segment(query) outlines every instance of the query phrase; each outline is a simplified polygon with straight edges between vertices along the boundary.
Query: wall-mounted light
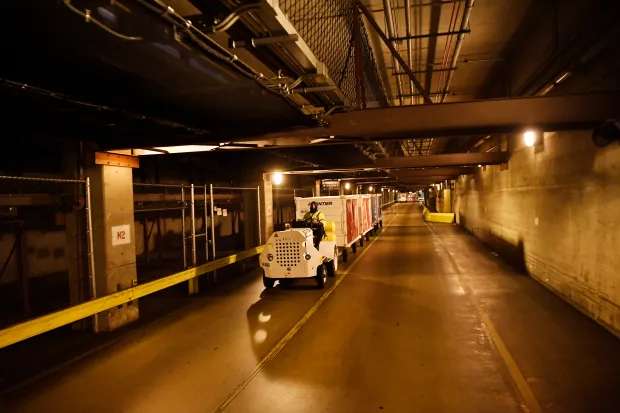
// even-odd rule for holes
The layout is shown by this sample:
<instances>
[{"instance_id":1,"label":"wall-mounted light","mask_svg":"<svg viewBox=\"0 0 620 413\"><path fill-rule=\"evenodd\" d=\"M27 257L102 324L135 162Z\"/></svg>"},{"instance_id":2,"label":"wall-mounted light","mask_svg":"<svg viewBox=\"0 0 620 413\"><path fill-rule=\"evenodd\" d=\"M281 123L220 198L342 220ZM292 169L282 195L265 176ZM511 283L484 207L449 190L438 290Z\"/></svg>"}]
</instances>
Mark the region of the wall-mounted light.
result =
<instances>
[{"instance_id":1,"label":"wall-mounted light","mask_svg":"<svg viewBox=\"0 0 620 413\"><path fill-rule=\"evenodd\" d=\"M528 147L532 147L536 142L536 132L530 130L523 133L524 140L524 144Z\"/></svg>"},{"instance_id":2,"label":"wall-mounted light","mask_svg":"<svg viewBox=\"0 0 620 413\"><path fill-rule=\"evenodd\" d=\"M373 187L371 186L368 188L371 193L373 191Z\"/></svg>"},{"instance_id":3,"label":"wall-mounted light","mask_svg":"<svg viewBox=\"0 0 620 413\"><path fill-rule=\"evenodd\" d=\"M350 183L346 183L345 185L345 189L348 190L350 189Z\"/></svg>"},{"instance_id":4,"label":"wall-mounted light","mask_svg":"<svg viewBox=\"0 0 620 413\"><path fill-rule=\"evenodd\" d=\"M282 173L277 172L272 174L272 182L277 185L278 185L282 184L283 180L283 176Z\"/></svg>"}]
</instances>

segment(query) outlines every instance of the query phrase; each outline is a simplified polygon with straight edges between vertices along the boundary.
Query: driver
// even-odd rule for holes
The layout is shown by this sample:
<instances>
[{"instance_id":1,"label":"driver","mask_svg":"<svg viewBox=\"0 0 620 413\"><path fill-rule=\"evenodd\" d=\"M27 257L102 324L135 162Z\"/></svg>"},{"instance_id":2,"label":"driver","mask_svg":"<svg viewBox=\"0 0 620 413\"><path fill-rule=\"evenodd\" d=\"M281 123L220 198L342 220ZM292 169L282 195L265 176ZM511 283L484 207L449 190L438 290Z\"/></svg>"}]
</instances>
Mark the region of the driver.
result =
<instances>
[{"instance_id":1,"label":"driver","mask_svg":"<svg viewBox=\"0 0 620 413\"><path fill-rule=\"evenodd\" d=\"M318 204L316 201L312 201L309 205L310 209L304 216L304 220L307 221L311 221L314 223L320 223L324 225L326 223L326 219L324 214L320 211L318 209Z\"/></svg>"},{"instance_id":2,"label":"driver","mask_svg":"<svg viewBox=\"0 0 620 413\"><path fill-rule=\"evenodd\" d=\"M325 216L322 212L318 210L318 202L312 201L309 205L310 209L304 216L304 220L314 225L318 224L318 228L313 228L314 244L317 249L319 248L319 245L322 239L325 235L324 226L326 222Z\"/></svg>"}]
</instances>

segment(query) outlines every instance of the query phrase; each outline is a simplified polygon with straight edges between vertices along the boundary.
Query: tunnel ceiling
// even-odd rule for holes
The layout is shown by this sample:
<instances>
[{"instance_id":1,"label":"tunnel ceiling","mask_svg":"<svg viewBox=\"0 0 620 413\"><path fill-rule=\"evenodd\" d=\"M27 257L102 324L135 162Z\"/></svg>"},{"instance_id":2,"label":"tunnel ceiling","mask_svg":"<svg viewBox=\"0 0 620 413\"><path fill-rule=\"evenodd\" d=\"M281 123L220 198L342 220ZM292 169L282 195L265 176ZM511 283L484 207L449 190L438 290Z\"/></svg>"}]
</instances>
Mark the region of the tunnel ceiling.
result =
<instances>
[{"instance_id":1,"label":"tunnel ceiling","mask_svg":"<svg viewBox=\"0 0 620 413\"><path fill-rule=\"evenodd\" d=\"M231 142L258 135L317 127L321 112L417 104L422 101L373 28L347 1L283 0L278 3L284 18L316 60L311 66L285 41L259 47L231 48L230 42L269 38L283 34L274 28L273 9L265 14L267 2L186 0L171 0L167 3L191 30L171 23L166 9L152 10L161 1L137 0L111 3L101 0L61 0L53 2L26 0L3 6L8 23L2 26L3 63L0 67L0 87L4 123L17 138L56 138L95 141L102 149ZM567 3L508 0L401 0L363 0L365 6L384 33L393 35L394 45L436 104L481 98L563 94L610 88L609 82L618 76L595 69L590 62L604 51L611 56L609 45L617 44L618 32L612 18L619 6L613 2L581 0ZM358 162L399 155L414 156L468 151L482 136L474 134L452 138L417 136L388 143L348 137L349 146L281 151L292 158L319 165L329 165L335 152L337 162ZM206 34L247 5L261 8L238 14L239 20L222 31L200 39L187 35L197 28ZM105 23L104 30L77 14L77 9ZM558 75L570 71L572 76L561 84L554 83ZM327 83L329 91L305 91ZM405 4L411 5L408 31ZM407 36L411 37L412 53L409 57ZM387 15L393 22L390 30Z\"/></svg>"}]
</instances>

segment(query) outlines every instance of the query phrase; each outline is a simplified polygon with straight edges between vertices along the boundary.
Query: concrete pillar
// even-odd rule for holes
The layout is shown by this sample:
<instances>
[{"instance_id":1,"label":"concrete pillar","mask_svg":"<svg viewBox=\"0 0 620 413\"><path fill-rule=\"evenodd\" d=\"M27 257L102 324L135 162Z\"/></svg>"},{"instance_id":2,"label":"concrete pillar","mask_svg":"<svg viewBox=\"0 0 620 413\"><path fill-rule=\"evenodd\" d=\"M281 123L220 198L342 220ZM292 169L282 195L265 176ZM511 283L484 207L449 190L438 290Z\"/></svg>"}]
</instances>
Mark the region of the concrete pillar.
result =
<instances>
[{"instance_id":1,"label":"concrete pillar","mask_svg":"<svg viewBox=\"0 0 620 413\"><path fill-rule=\"evenodd\" d=\"M261 232L262 230L261 240L264 244L274 231L273 208L273 185L270 174L263 174L263 184L261 187Z\"/></svg>"},{"instance_id":2,"label":"concrete pillar","mask_svg":"<svg viewBox=\"0 0 620 413\"><path fill-rule=\"evenodd\" d=\"M318 197L321 196L321 180L317 179L315 182L315 187L314 196Z\"/></svg>"},{"instance_id":3,"label":"concrete pillar","mask_svg":"<svg viewBox=\"0 0 620 413\"><path fill-rule=\"evenodd\" d=\"M450 188L447 188L443 190L443 211L440 212L451 213L452 211L452 193Z\"/></svg>"},{"instance_id":4,"label":"concrete pillar","mask_svg":"<svg viewBox=\"0 0 620 413\"><path fill-rule=\"evenodd\" d=\"M137 276L135 247L132 167L137 167L137 159L129 156L92 153L92 158L88 164L87 175L91 180L92 212L96 284L95 288L96 296L100 297L130 288L137 285ZM137 300L101 313L97 316L99 331L111 331L137 319L139 315Z\"/></svg>"}]
</instances>

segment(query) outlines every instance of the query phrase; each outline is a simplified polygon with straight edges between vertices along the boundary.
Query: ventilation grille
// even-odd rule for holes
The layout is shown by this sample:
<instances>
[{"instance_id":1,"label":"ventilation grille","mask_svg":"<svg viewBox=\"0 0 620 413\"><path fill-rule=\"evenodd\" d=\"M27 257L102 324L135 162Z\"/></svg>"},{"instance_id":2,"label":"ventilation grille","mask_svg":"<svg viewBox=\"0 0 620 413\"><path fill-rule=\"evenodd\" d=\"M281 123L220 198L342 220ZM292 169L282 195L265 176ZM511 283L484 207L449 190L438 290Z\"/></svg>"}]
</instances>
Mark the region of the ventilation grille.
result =
<instances>
[{"instance_id":1,"label":"ventilation grille","mask_svg":"<svg viewBox=\"0 0 620 413\"><path fill-rule=\"evenodd\" d=\"M276 243L276 263L282 267L288 268L295 267L300 263L300 247L301 243L292 241L278 240Z\"/></svg>"}]
</instances>

